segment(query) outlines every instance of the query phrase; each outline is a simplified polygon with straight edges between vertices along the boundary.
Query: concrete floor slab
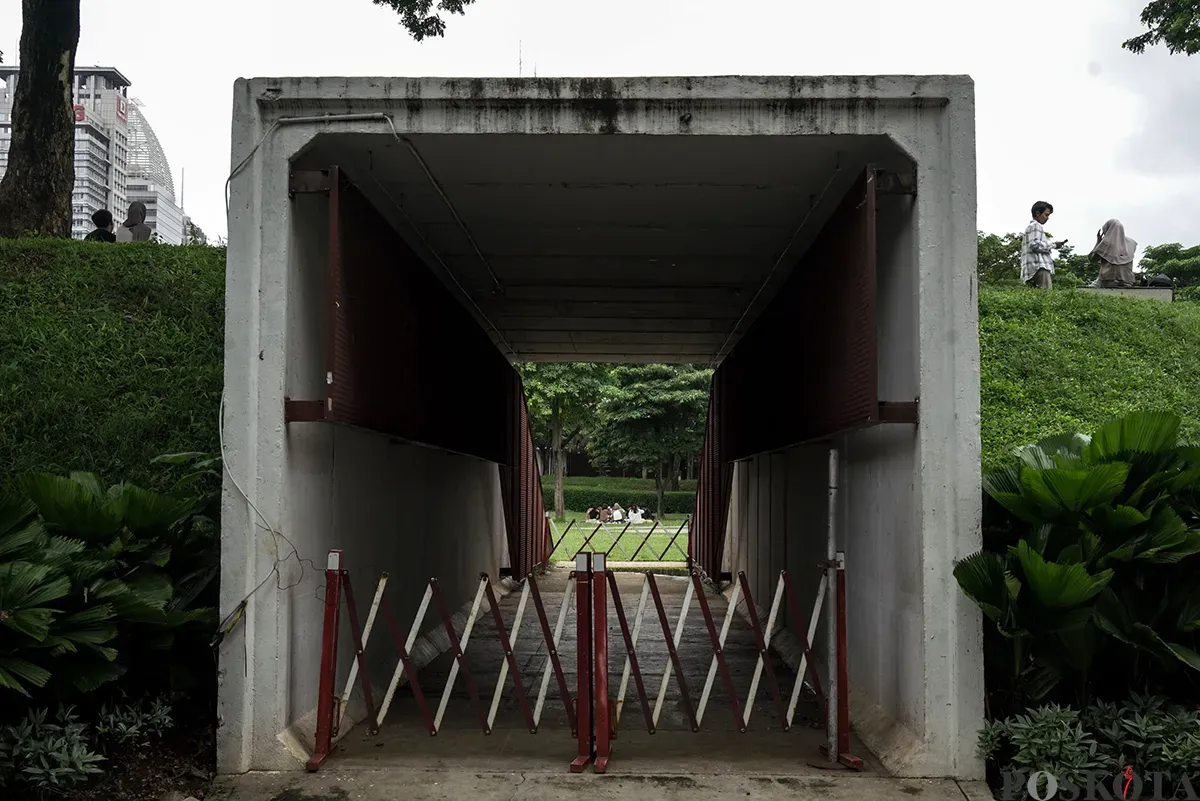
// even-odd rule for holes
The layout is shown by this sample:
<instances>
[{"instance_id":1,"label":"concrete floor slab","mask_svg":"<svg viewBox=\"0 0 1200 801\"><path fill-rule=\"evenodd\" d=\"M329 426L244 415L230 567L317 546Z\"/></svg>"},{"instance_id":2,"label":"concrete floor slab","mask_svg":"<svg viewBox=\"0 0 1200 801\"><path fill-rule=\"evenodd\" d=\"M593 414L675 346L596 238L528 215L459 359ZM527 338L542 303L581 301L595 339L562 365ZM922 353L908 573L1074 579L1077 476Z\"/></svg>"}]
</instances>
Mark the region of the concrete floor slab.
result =
<instances>
[{"instance_id":1,"label":"concrete floor slab","mask_svg":"<svg viewBox=\"0 0 1200 801\"><path fill-rule=\"evenodd\" d=\"M906 798L922 801L964 801L967 797L953 780L893 779L854 775L800 777L745 773L717 774L658 773L653 775L596 775L592 774L488 772L458 768L453 770L329 770L313 775L255 773L223 779L205 801L391 801L401 798L417 801L509 801L514 798L541 799L576 799L626 801L630 798L708 801L748 798L765 801L894 801Z\"/></svg>"}]
</instances>

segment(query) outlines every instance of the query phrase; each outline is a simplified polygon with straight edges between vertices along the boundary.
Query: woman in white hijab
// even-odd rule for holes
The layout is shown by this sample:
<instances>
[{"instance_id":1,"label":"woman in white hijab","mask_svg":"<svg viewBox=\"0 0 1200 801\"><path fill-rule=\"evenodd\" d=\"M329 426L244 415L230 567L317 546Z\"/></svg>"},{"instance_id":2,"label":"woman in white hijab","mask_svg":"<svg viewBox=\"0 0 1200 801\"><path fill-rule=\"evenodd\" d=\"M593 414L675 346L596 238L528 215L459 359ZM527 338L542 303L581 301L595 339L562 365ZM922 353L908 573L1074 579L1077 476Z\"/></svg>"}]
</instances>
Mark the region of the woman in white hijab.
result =
<instances>
[{"instance_id":1,"label":"woman in white hijab","mask_svg":"<svg viewBox=\"0 0 1200 801\"><path fill-rule=\"evenodd\" d=\"M1126 236L1123 225L1119 220L1109 219L1098 232L1096 244L1088 257L1100 261L1099 286L1104 287L1134 287L1133 261L1137 245L1136 241Z\"/></svg>"}]
</instances>

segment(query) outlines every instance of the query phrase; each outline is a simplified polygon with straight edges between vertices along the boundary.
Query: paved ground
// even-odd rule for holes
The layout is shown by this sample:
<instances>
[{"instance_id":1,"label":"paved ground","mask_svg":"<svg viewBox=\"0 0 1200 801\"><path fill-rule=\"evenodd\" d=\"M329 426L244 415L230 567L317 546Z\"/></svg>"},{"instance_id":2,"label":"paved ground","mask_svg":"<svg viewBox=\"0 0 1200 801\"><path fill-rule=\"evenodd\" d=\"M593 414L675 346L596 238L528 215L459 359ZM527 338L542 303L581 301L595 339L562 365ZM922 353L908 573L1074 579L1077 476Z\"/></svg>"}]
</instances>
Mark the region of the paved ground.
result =
<instances>
[{"instance_id":1,"label":"paved ground","mask_svg":"<svg viewBox=\"0 0 1200 801\"><path fill-rule=\"evenodd\" d=\"M766 801L872 801L987 801L992 797L976 786L960 786L951 780L904 780L862 776L689 775L673 774L617 775L596 776L592 774L487 772L459 768L454 770L328 770L312 776L300 774L252 774L221 783L205 801L393 801L400 799L419 801L511 801L516 798L541 800L584 799L591 801L629 801L633 799L666 799L684 801L728 801L737 797Z\"/></svg>"},{"instance_id":2,"label":"paved ground","mask_svg":"<svg viewBox=\"0 0 1200 801\"><path fill-rule=\"evenodd\" d=\"M552 680L537 734L530 734L511 679L507 680L491 735L484 735L462 677L452 693L440 732L432 738L423 724L411 688L402 688L379 736L360 727L347 734L319 774L253 774L222 782L215 797L240 801L370 801L399 798L486 801L519 797L539 799L582 798L627 800L628 796L696 801L736 797L872 801L909 798L946 801L991 797L969 795L954 782L885 779L873 757L855 740L854 748L866 761L866 771L856 774L829 766L818 753L823 740L815 699L805 690L792 728L784 732L764 675L746 733L738 732L730 698L718 673L699 732L693 732L679 681L671 679L655 733L650 734L631 679L607 776L571 775L566 770L576 750L556 681ZM486 715L504 658L490 614L480 617L467 648L468 663ZM712 648L698 601L692 600L679 654L694 712L697 708L712 657ZM637 649L651 710L669 657L663 632L652 600L647 605ZM547 653L532 603L528 605L515 652L530 703L535 702ZM757 656L755 637L749 626L736 616L724 648L739 704L744 706ZM436 708L449 671L450 660L443 656L421 671L420 682L432 709ZM682 609L687 579L658 577L664 608L672 631ZM566 569L552 570L540 581L548 618L553 627L567 580ZM610 657L611 695L615 696L626 656L620 629L610 598ZM560 650L566 681L572 695L576 689L574 610L570 609ZM618 573L618 587L632 629L644 578L638 573ZM772 660L785 703L796 681L792 673L777 657ZM723 597L710 592L705 595L718 631L728 607ZM505 627L511 627L520 594L514 593L500 601Z\"/></svg>"}]
</instances>

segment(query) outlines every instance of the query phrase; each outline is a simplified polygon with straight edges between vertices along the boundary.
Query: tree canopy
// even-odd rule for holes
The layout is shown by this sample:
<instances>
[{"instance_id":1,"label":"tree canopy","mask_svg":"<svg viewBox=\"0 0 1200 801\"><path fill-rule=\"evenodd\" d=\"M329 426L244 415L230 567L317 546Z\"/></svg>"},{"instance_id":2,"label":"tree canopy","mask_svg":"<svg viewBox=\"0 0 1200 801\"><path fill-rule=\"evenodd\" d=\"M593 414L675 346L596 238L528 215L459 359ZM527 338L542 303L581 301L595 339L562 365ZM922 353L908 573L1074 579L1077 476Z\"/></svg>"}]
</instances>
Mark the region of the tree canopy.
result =
<instances>
[{"instance_id":1,"label":"tree canopy","mask_svg":"<svg viewBox=\"0 0 1200 801\"><path fill-rule=\"evenodd\" d=\"M647 364L643 365L623 365L612 370L613 382L600 405L595 428L590 434L589 449L598 462L608 467L654 468L661 516L667 470L682 457L691 458L703 447L704 428L712 371L685 365Z\"/></svg>"},{"instance_id":2,"label":"tree canopy","mask_svg":"<svg viewBox=\"0 0 1200 801\"><path fill-rule=\"evenodd\" d=\"M1164 44L1172 55L1182 53L1189 56L1200 52L1200 0L1152 0L1142 11L1140 21L1147 27L1147 31L1124 42L1121 47L1140 55L1149 47Z\"/></svg>"},{"instance_id":3,"label":"tree canopy","mask_svg":"<svg viewBox=\"0 0 1200 801\"><path fill-rule=\"evenodd\" d=\"M434 9L434 0L372 0L375 4L392 8L400 14L402 25L415 40L419 42L429 37L444 37L445 21ZM438 0L436 10L448 14L464 14L466 6L471 4L476 0Z\"/></svg>"},{"instance_id":4,"label":"tree canopy","mask_svg":"<svg viewBox=\"0 0 1200 801\"><path fill-rule=\"evenodd\" d=\"M554 502L556 517L563 518L565 511L563 487L565 452L568 443L593 417L609 381L609 367L593 363L524 363L519 366L526 394L535 440L548 443L551 462L550 467L555 477Z\"/></svg>"}]
</instances>

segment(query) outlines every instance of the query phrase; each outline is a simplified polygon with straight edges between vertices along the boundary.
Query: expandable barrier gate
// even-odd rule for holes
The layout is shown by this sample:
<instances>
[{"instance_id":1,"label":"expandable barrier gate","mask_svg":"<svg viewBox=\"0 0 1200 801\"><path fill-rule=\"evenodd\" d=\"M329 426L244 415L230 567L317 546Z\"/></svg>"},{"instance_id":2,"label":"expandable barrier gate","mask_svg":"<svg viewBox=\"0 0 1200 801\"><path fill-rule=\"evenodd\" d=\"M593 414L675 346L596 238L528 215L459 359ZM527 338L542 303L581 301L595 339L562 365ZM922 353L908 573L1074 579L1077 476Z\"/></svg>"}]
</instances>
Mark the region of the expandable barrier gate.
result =
<instances>
[{"instance_id":1,"label":"expandable barrier gate","mask_svg":"<svg viewBox=\"0 0 1200 801\"><path fill-rule=\"evenodd\" d=\"M636 562L639 555L659 529L659 521L655 520L631 555L621 543L622 539L632 526L632 522L626 522L623 528L620 523L610 523L598 522L575 553L569 555L569 559L574 560L583 554L588 553L587 549L596 535L602 531L611 539L612 543L603 555L607 558L611 556L614 550L620 550L627 562ZM671 534L671 538L662 553L653 560L658 562L673 561L674 552L683 558L676 560L682 563L690 561L687 553L677 541L686 528L690 530L690 517L681 523L673 533L665 526L662 530L664 534ZM550 535L550 554L552 559L576 523L572 518L556 542ZM554 530L547 515L548 532ZM611 533L610 527L620 529L615 536ZM641 531L635 530L633 534L636 538Z\"/></svg>"},{"instance_id":2,"label":"expandable barrier gate","mask_svg":"<svg viewBox=\"0 0 1200 801\"><path fill-rule=\"evenodd\" d=\"M646 573L632 622L626 612L614 572L608 569L605 553L579 553L563 593L552 627L535 574L524 580L511 630L507 630L488 575L482 573L460 637L436 577L430 579L407 635L403 636L386 598L388 574L381 575L365 624L360 628L358 611L341 550L330 551L327 565L324 628L315 748L307 768L317 770L327 759L344 720L355 681L360 681L369 730L375 735L384 723L402 677L408 678L417 708L430 735L438 735L453 687L462 675L481 731L490 735L509 673L528 731L537 733L553 677L577 743L577 754L569 768L578 774L590 763L597 774L606 771L631 680L647 731L655 734L671 679L675 678L691 730L700 731L717 677L720 672L737 731L747 732L763 674L783 731L791 729L806 674L821 704L828 737L822 752L852 769L861 769L862 761L850 753L845 618L845 566L842 552L824 568L807 630L799 634L803 652L796 679L786 703L768 651L784 603L795 621L803 619L789 573L781 571L764 627L744 572L738 574L719 630L709 604L701 571L692 569L678 620L669 621L655 575ZM436 710L432 710L421 686L411 653L431 603L435 606L454 658ZM489 706L485 709L465 653L485 600L505 655ZM744 602L756 642L757 658L745 704L740 703L723 649L739 603ZM692 693L678 653L694 598L713 652L698 704L692 703ZM364 649L381 610L399 656L382 702L376 707L365 669ZM514 653L530 600L537 618L537 632L547 653L536 698L531 702ZM639 664L638 645L648 605L652 603L669 655L656 695L651 699ZM830 662L831 692L825 695L810 650L833 574L836 656ZM340 695L335 684L340 608L343 596L356 655ZM572 698L562 667L559 651L572 599L575 603L577 687ZM609 592L626 656L615 696L609 697Z\"/></svg>"}]
</instances>

